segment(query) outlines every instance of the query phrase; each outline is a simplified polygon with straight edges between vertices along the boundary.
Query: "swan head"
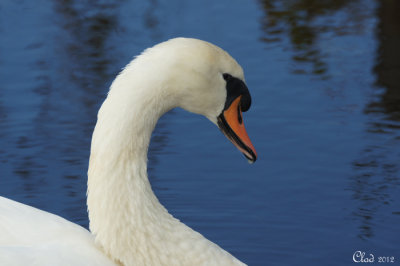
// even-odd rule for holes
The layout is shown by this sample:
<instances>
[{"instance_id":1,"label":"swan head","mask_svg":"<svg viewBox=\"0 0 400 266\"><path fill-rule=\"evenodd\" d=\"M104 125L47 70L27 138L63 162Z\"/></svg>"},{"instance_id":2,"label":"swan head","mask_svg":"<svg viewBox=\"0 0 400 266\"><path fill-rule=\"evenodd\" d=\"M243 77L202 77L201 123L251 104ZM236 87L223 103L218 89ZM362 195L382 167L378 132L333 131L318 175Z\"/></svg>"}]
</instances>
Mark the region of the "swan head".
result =
<instances>
[{"instance_id":1,"label":"swan head","mask_svg":"<svg viewBox=\"0 0 400 266\"><path fill-rule=\"evenodd\" d=\"M156 45L146 50L132 62L132 68L142 73L135 76L138 78L151 77L153 87L162 88L157 94L160 98L157 103L166 103L165 110L176 107L180 107L190 112L201 114L217 125L224 134L244 155L251 163L257 159L257 154L244 127L242 113L247 111L251 104L251 97L245 82L243 70L239 64L226 52L220 48L210 43L196 39L186 38L176 38Z\"/></svg>"},{"instance_id":2,"label":"swan head","mask_svg":"<svg viewBox=\"0 0 400 266\"><path fill-rule=\"evenodd\" d=\"M163 80L163 84L167 84L168 88L171 93L175 106L180 107L188 111L202 115L206 117L212 122L217 125L224 134L244 155L252 164L257 158L257 153L245 129L243 119L242 113L248 111L251 105L251 97L245 82L243 70L239 64L226 52L220 48L207 42L195 39L185 38L175 38L150 48L148 52L156 54L162 57L164 62L158 65L164 73L169 73L163 77L168 77L167 81Z\"/></svg>"}]
</instances>

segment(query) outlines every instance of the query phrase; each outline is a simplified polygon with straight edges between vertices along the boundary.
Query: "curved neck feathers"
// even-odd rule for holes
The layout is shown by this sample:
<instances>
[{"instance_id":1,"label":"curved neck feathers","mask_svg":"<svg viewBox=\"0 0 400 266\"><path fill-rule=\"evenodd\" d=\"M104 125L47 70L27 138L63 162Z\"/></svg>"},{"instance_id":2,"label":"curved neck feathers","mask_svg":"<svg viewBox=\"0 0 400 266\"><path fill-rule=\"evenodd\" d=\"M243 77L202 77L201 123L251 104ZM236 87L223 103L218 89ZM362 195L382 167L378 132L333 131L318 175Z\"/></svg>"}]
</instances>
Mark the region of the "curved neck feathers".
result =
<instances>
[{"instance_id":1,"label":"curved neck feathers","mask_svg":"<svg viewBox=\"0 0 400 266\"><path fill-rule=\"evenodd\" d=\"M152 79L153 83L144 82L145 74L132 63L116 79L112 85L108 96L101 108L98 115L98 120L93 134L88 174L88 207L90 223L90 229L95 236L96 241L112 259L124 265L211 265L216 264L221 265L239 263L234 257L175 219L167 211L159 202L152 190L147 175L147 153L151 134L159 117L171 108L175 107L174 98L167 93L167 88L162 86L161 78Z\"/></svg>"}]
</instances>

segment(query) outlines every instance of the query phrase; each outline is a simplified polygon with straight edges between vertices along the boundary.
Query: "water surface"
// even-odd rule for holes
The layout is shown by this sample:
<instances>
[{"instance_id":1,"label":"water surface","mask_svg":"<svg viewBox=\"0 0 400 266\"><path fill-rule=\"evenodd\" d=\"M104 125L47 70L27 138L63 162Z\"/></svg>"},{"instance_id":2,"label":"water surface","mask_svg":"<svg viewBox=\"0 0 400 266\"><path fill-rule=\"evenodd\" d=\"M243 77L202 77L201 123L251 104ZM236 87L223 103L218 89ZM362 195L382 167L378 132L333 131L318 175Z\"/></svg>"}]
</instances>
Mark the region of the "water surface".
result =
<instances>
[{"instance_id":1,"label":"water surface","mask_svg":"<svg viewBox=\"0 0 400 266\"><path fill-rule=\"evenodd\" d=\"M207 120L179 109L169 112L159 122L153 136L149 156L149 177L155 193L172 214L250 265L351 265L354 252L358 250L378 256L394 256L397 264L400 259L400 236L398 228L400 221L400 49L400 20L396 11L400 8L399 1L311 1L307 0L211 1L154 0L150 1L60 1L41 0L37 1L1 1L0 10L0 195L55 213L83 226L88 227L86 208L86 176L91 136L98 110L114 77L131 59L145 48L173 37L182 36L204 39L222 47L235 57L245 70L246 80L253 97L253 105L244 117L247 129L260 158L250 166L231 143Z\"/></svg>"}]
</instances>

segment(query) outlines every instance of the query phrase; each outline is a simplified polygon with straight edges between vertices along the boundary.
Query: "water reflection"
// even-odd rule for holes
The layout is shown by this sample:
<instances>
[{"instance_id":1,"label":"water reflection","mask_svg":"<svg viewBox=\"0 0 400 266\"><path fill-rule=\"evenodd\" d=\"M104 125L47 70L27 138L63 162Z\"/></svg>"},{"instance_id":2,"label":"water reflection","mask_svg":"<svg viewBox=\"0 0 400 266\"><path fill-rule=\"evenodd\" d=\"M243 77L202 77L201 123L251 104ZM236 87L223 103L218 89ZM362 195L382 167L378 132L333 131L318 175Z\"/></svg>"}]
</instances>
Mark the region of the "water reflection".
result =
<instances>
[{"instance_id":1,"label":"water reflection","mask_svg":"<svg viewBox=\"0 0 400 266\"><path fill-rule=\"evenodd\" d=\"M279 43L279 45L285 44L286 37L289 39L291 48L293 51L292 59L297 63L293 66L292 72L302 74L314 74L325 78L329 77L328 72L328 66L325 60L325 53L318 44L319 38L330 33L336 36L356 33L363 29L363 22L366 17L365 10L369 10L360 7L361 4L359 0L330 0L326 1L310 0L293 0L289 1L273 0L260 0L261 4L266 15L262 20L262 28L265 33L261 40L268 44ZM340 22L337 18L341 18Z\"/></svg>"},{"instance_id":2,"label":"water reflection","mask_svg":"<svg viewBox=\"0 0 400 266\"><path fill-rule=\"evenodd\" d=\"M161 41L162 36L162 32L159 28L160 20L157 15L158 6L159 6L158 0L149 0L149 5L144 13L144 26L150 31L151 35L151 39L157 42Z\"/></svg>"},{"instance_id":3,"label":"water reflection","mask_svg":"<svg viewBox=\"0 0 400 266\"><path fill-rule=\"evenodd\" d=\"M400 171L399 159L400 123L400 70L399 66L400 58L400 40L399 36L400 28L400 19L396 12L400 7L400 1L391 1L363 2L356 0L348 1L341 0L337 1L297 0L288 1L272 0L260 0L265 14L262 20L262 27L264 34L261 40L269 46L277 44L289 47L293 53L292 58L294 62L292 72L311 75L326 79L335 80L330 75L329 65L327 59L330 47L321 47L319 41L323 39L328 40L345 35L356 35L362 33L366 27L367 18L376 16L378 20L376 35L378 47L375 69L376 81L374 95L364 108L364 112L367 117L367 124L365 130L366 145L360 153L359 157L351 162L354 172L350 174L350 184L348 189L352 192L352 197L356 207L352 211L352 217L359 226L358 238L367 239L374 236L374 226L377 222L378 213L386 206L391 206L396 190L400 185L399 175ZM363 4L377 4L377 14L368 14L372 8L363 8ZM388 215L398 214L400 210L394 209ZM290 43L284 43L288 39Z\"/></svg>"},{"instance_id":4,"label":"water reflection","mask_svg":"<svg viewBox=\"0 0 400 266\"><path fill-rule=\"evenodd\" d=\"M400 53L399 49L400 45L400 19L397 13L400 8L400 1L379 1L379 6L377 13L379 20L377 32L377 38L379 42L377 60L377 64L374 70L377 76L377 86L384 88L377 100L371 102L366 109L366 113L380 112L385 114L387 121L388 122L381 126L384 127L391 131L400 129L400 102Z\"/></svg>"},{"instance_id":5,"label":"water reflection","mask_svg":"<svg viewBox=\"0 0 400 266\"><path fill-rule=\"evenodd\" d=\"M399 66L400 58L400 40L399 36L400 28L400 18L396 12L400 7L400 1L380 1L377 10L377 16L379 20L376 32L378 42L377 61L374 71L376 75L376 89L378 93L365 108L364 113L368 115L367 138L373 140L361 153L360 157L353 162L356 174L352 179L351 188L358 207L353 213L355 217L359 222L359 237L365 239L374 236L373 224L377 222L377 213L385 206L392 205L394 193L400 185L399 175L400 171L398 147L400 143L400 70ZM399 209L394 209L391 214L397 214Z\"/></svg>"},{"instance_id":6,"label":"water reflection","mask_svg":"<svg viewBox=\"0 0 400 266\"><path fill-rule=\"evenodd\" d=\"M3 8L0 29L4 36L10 36L9 41L2 40L0 50L2 54L1 60L0 121L0 135L2 142L0 146L0 176L6 176L10 186L4 186L3 195L60 215L87 227L86 198L87 165L89 154L91 136L99 107L105 97L111 83L122 67L140 50L122 49L128 44L120 45L122 37L131 26L124 28L121 13L127 1L96 1L52 0L38 7L27 3L21 6L11 1L7 5L7 13ZM145 11L141 9L143 2L132 3L131 10L141 10L139 14L133 14L143 20L141 26L151 33L154 39L159 37L157 10L158 0L149 2ZM149 161L152 167L157 163L156 157L163 147L168 133L162 120L153 136L154 142L150 149ZM20 21L19 17L26 18Z\"/></svg>"},{"instance_id":7,"label":"water reflection","mask_svg":"<svg viewBox=\"0 0 400 266\"><path fill-rule=\"evenodd\" d=\"M46 27L47 33L46 38L40 37L25 45L24 55L29 65L28 75L32 74L32 79L24 85L17 88L26 95L32 94L35 105L25 109L32 112L32 119L24 122L21 128L14 128L21 135L16 137L15 146L18 151L16 156L20 157L13 166L15 176L20 178L25 197L32 195L38 198L34 205L62 215L66 218L87 226L86 201L85 197L86 185L86 172L90 141L90 137L100 100L105 95L109 78L112 74L108 69L108 65L112 63L108 55L110 47L106 47L106 41L112 28L116 25L115 5L105 5L94 2L54 1L52 5L42 7L50 13L56 12L57 16L50 17L42 15L39 25L47 25L50 18L53 25ZM53 197L61 189L64 197ZM49 199L62 201L56 204L49 204ZM29 38L20 40L26 43ZM33 10L28 16L36 14ZM24 98L14 97L18 101ZM63 206L73 206L68 209Z\"/></svg>"},{"instance_id":8,"label":"water reflection","mask_svg":"<svg viewBox=\"0 0 400 266\"><path fill-rule=\"evenodd\" d=\"M69 96L80 105L79 110L75 117L77 126L74 130L82 132L81 141L77 141L69 147L86 147L84 162L87 161L91 135L96 119L98 108L103 101L111 83L122 67L121 62L117 60L119 51L113 35L115 33L125 34L124 29L120 24L119 13L124 1L116 1L112 3L95 1L68 1L55 1L55 11L61 15L59 22L64 31L60 39L60 45L66 52L61 69L61 75L65 75L65 69L69 69L66 82L71 84L73 88L78 88ZM77 204L72 204L71 214L81 213L82 220L87 226L86 201L85 193L76 193L77 186L82 186L86 189L86 172L80 171L85 174L76 179L76 173L70 173L64 176L65 180L64 190L69 196L73 196L81 202ZM154 179L153 168L157 161L157 154L164 147L168 133L162 120L158 125L152 137L153 142L149 149L149 170L151 179ZM157 39L157 31L158 19L153 12L159 3L155 0L150 2L150 6L144 13L144 25L149 28ZM86 169L87 165L82 165L82 153L76 155L73 149L64 152L65 156L64 161L70 165L74 163L74 159L79 155L78 161L81 169ZM129 52L128 60L134 55Z\"/></svg>"},{"instance_id":9,"label":"water reflection","mask_svg":"<svg viewBox=\"0 0 400 266\"><path fill-rule=\"evenodd\" d=\"M80 99L87 108L90 108L90 112L97 112L97 108L107 89L104 85L110 81L119 69L109 70L114 62L113 50L117 47L109 42L110 35L119 28L118 15L118 8L122 1L116 1L111 4L97 1L78 1L66 0L64 1L55 1L54 5L56 13L60 14L59 21L64 31L65 36L60 36L59 45L63 46L66 53L64 64L72 71L63 73L69 73L69 80L75 83L75 86L82 89L83 93Z\"/></svg>"},{"instance_id":10,"label":"water reflection","mask_svg":"<svg viewBox=\"0 0 400 266\"><path fill-rule=\"evenodd\" d=\"M272 175L282 172L281 159L275 164L262 160L251 168L253 179L232 179L230 170L203 158L188 165L182 165L159 155L171 151L185 136L176 131L170 137L169 122L180 123L167 116L157 125L149 151L149 172L152 185L162 202L170 203L172 212L215 240L221 239L246 256L251 264L262 265L267 251L276 261L287 260L281 265L290 265L309 260L308 254L313 254L315 265L325 262L325 245L341 244L340 252L350 252L342 242L327 237L343 231L343 240L356 247L365 242L399 243L387 227L395 228L400 212L398 208L399 174L399 71L395 64L400 63L398 46L399 19L392 13L399 8L397 1L381 1L374 15L375 1L341 1L260 0L256 3L263 6L262 32L253 18L257 18L257 7L228 1L202 5L181 1L135 1L53 0L40 3L7 1L7 10L0 8L0 30L3 37L0 42L0 168L1 194L63 216L82 225L87 225L86 201L85 196L90 139L98 109L115 75L133 56L149 45L175 35L188 34L210 40L219 40L222 47L237 46L230 37L246 35L250 41L262 36L262 40L254 44L254 50L246 48L232 50L248 64L245 71L254 75L248 82L253 82L260 109L264 98L269 100L272 106L284 106L272 111L267 121L264 113L254 112L259 129L258 139L270 139L271 126L269 118L276 115L276 129L291 127L291 112L306 111L299 115L309 126L300 126L301 119L293 126L293 142L310 133L315 128L318 133L329 122L327 138L313 141L312 137L303 137L317 147L339 146L333 153L325 153L329 166L321 171L326 179L312 178L317 192L326 191L335 202L332 212L325 212L325 205L315 210L315 215L302 218L304 222L294 235L298 242L289 241L279 242L298 217L296 212L281 212L293 207L290 200L273 201L274 197L258 191L260 187L286 187L286 180L313 169L314 165L293 160L294 168L285 170L285 178L264 178L267 170ZM218 180L184 181L168 178L169 173L203 170L203 164L220 170ZM222 216L215 212L214 202L227 195L235 195L235 209L247 216L221 212ZM263 69L276 65L299 75L271 71L277 85L284 79L283 89L274 91L267 89ZM241 249L226 236L217 236L224 231L214 227L223 224L228 235L238 226L249 225L237 239L252 249ZM317 153L307 145L300 145L299 150L307 161ZM272 153L264 146L266 156L287 159L287 148ZM292 250L301 248L303 256L279 256L279 250ZM191 193L202 189L209 200L200 203ZM291 145L286 136L277 133L277 147ZM370 55L376 44L378 48L374 72L372 72ZM215 15L230 23L221 23L213 31L214 21L206 19ZM310 242L308 233L317 228L321 232L315 242ZM377 22L376 41L367 31ZM288 90L298 84L299 99ZM310 210L306 203L297 210L299 214ZM198 220L193 211L197 208L201 216L211 220ZM306 194L298 200L307 202L314 199ZM267 60L278 53L279 62ZM343 221L343 216L352 218L351 225ZM360 51L347 49L348 42ZM244 15L232 21L232 14ZM212 151L207 145L202 154ZM176 10L183 14L177 21ZM349 73L340 68L348 65ZM344 168L333 172L335 166ZM236 174L245 176L247 170ZM294 189L300 184L296 178ZM309 103L321 103L319 107Z\"/></svg>"}]
</instances>

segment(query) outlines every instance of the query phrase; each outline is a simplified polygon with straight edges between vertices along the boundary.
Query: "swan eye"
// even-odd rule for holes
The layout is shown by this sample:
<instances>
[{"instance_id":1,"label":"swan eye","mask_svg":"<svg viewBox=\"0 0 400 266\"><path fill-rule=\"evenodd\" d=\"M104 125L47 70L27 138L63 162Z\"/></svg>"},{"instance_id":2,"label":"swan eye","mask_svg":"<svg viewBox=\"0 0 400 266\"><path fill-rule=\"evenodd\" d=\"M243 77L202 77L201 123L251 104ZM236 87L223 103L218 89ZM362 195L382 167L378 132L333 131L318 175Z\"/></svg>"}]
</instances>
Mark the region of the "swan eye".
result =
<instances>
[{"instance_id":1,"label":"swan eye","mask_svg":"<svg viewBox=\"0 0 400 266\"><path fill-rule=\"evenodd\" d=\"M242 96L241 102L240 103L241 111L245 112L250 108L251 102L251 97L248 89L246 85L242 80L231 75L227 73L223 73L223 77L226 82L227 97L226 100L224 110L227 110L231 104L237 97Z\"/></svg>"},{"instance_id":2,"label":"swan eye","mask_svg":"<svg viewBox=\"0 0 400 266\"><path fill-rule=\"evenodd\" d=\"M229 74L227 73L224 73L223 76L223 78L227 81L233 77Z\"/></svg>"}]
</instances>

